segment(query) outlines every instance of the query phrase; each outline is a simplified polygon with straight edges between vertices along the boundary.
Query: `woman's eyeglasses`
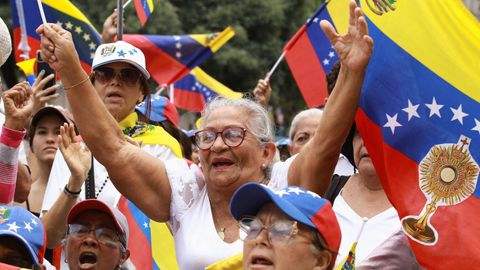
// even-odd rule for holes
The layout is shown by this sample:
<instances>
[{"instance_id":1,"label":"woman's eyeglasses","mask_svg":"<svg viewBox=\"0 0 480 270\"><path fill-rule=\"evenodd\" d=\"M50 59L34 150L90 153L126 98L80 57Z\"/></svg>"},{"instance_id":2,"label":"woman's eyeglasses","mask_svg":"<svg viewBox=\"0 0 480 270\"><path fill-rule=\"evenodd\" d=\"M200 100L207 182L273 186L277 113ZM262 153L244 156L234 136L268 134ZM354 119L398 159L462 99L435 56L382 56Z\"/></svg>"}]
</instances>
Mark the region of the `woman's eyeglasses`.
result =
<instances>
[{"instance_id":1,"label":"woman's eyeglasses","mask_svg":"<svg viewBox=\"0 0 480 270\"><path fill-rule=\"evenodd\" d=\"M118 70L112 68L106 67L100 67L94 70L94 76L95 80L102 84L106 84L111 82L115 76L119 76L120 81L124 82L127 86L134 86L142 75L139 70L132 68L125 68Z\"/></svg>"},{"instance_id":2,"label":"woman's eyeglasses","mask_svg":"<svg viewBox=\"0 0 480 270\"><path fill-rule=\"evenodd\" d=\"M229 127L219 132L211 130L202 130L195 133L194 138L195 144L199 149L204 150L208 150L212 147L216 140L219 134L220 134L223 141L226 145L233 148L238 146L244 141L246 130L245 128L237 127Z\"/></svg>"},{"instance_id":3,"label":"woman's eyeglasses","mask_svg":"<svg viewBox=\"0 0 480 270\"><path fill-rule=\"evenodd\" d=\"M266 227L257 217L244 217L238 222L240 229L240 238L242 241L246 241L255 239L263 229L267 230L268 234L268 238L271 243L277 242L278 243L285 243L289 241L292 237L298 234L298 227L296 221L284 220L279 220L273 223Z\"/></svg>"}]
</instances>

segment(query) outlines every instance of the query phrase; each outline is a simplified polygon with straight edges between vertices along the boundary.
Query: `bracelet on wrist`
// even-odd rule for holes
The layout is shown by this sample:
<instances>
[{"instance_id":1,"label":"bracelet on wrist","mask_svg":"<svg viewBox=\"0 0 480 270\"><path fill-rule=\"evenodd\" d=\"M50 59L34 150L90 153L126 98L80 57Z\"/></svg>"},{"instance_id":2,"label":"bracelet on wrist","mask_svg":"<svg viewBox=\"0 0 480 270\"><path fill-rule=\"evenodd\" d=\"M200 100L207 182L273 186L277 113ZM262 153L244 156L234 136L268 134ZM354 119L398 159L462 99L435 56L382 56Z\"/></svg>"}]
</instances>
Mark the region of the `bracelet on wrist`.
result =
<instances>
[{"instance_id":1,"label":"bracelet on wrist","mask_svg":"<svg viewBox=\"0 0 480 270\"><path fill-rule=\"evenodd\" d=\"M66 184L63 191L65 194L66 195L71 198L78 198L81 192L81 188L78 192L73 192L68 189Z\"/></svg>"},{"instance_id":2,"label":"bracelet on wrist","mask_svg":"<svg viewBox=\"0 0 480 270\"><path fill-rule=\"evenodd\" d=\"M63 87L65 91L66 90L72 89L85 83L90 80L90 76L86 75L88 76L83 80L71 86L67 87L63 86L65 87Z\"/></svg>"}]
</instances>

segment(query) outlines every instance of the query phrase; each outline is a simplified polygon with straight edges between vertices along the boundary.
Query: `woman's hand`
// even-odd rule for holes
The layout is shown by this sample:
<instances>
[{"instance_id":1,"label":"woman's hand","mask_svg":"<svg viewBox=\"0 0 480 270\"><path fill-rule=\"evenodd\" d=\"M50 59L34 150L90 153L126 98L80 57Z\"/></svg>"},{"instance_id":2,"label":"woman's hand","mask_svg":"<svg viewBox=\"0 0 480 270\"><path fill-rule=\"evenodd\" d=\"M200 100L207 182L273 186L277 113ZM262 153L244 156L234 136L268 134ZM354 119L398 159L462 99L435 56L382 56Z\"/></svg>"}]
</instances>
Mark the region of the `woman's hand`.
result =
<instances>
[{"instance_id":1,"label":"woman's hand","mask_svg":"<svg viewBox=\"0 0 480 270\"><path fill-rule=\"evenodd\" d=\"M17 84L10 89L6 91L1 95L4 101L5 113L5 127L16 130L23 130L27 121L32 114L33 104L31 98L32 91L30 86L27 81Z\"/></svg>"},{"instance_id":2,"label":"woman's hand","mask_svg":"<svg viewBox=\"0 0 480 270\"><path fill-rule=\"evenodd\" d=\"M53 69L59 72L69 67L73 63L79 63L79 58L74 45L71 33L56 24L49 23L47 24L43 24L38 27L36 31L41 37L41 56L43 60L48 62Z\"/></svg>"},{"instance_id":3,"label":"woman's hand","mask_svg":"<svg viewBox=\"0 0 480 270\"><path fill-rule=\"evenodd\" d=\"M373 40L368 34L368 27L365 18L361 9L357 7L355 1L351 0L350 5L350 17L348 31L345 35L341 36L338 34L330 22L323 20L319 23L322 29L334 47L341 60L342 67L347 68L353 71L361 71L363 72L370 59L373 49Z\"/></svg>"},{"instance_id":4,"label":"woman's hand","mask_svg":"<svg viewBox=\"0 0 480 270\"><path fill-rule=\"evenodd\" d=\"M88 148L81 141L79 137L75 135L74 124L65 124L60 128L59 143L59 147L62 154L68 166L72 176L69 181L68 186L69 190L80 190L87 176L91 166L91 154Z\"/></svg>"},{"instance_id":5,"label":"woman's hand","mask_svg":"<svg viewBox=\"0 0 480 270\"><path fill-rule=\"evenodd\" d=\"M110 43L114 42L115 36L117 35L118 19L118 14L116 8L113 13L106 19L103 25L102 38L102 43ZM123 26L125 26L125 20L123 20Z\"/></svg>"},{"instance_id":6,"label":"woman's hand","mask_svg":"<svg viewBox=\"0 0 480 270\"><path fill-rule=\"evenodd\" d=\"M54 79L54 74L50 74L50 75L44 78L45 73L42 69L37 77L32 87L33 91L33 115L39 110L45 106L47 102L58 97L58 95L56 92L59 88L57 84L46 89L44 89L45 85L53 79Z\"/></svg>"},{"instance_id":7,"label":"woman's hand","mask_svg":"<svg viewBox=\"0 0 480 270\"><path fill-rule=\"evenodd\" d=\"M271 89L269 80L261 79L260 79L257 84L254 90L253 89L253 94L255 98L256 101L263 107L268 110L268 107L270 99L271 93Z\"/></svg>"}]
</instances>

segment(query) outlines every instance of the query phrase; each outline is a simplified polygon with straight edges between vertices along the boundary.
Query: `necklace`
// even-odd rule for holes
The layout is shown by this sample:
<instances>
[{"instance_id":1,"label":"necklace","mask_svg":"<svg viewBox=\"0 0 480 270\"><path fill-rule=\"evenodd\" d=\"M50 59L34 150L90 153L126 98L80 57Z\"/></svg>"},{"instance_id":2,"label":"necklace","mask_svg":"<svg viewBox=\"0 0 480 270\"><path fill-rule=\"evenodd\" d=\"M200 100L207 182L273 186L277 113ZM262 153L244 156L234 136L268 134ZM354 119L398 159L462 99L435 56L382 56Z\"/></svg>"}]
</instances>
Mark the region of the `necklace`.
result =
<instances>
[{"instance_id":1,"label":"necklace","mask_svg":"<svg viewBox=\"0 0 480 270\"><path fill-rule=\"evenodd\" d=\"M220 231L217 231L217 233L221 240L224 241L225 237L225 232L226 228L225 227L221 227Z\"/></svg>"},{"instance_id":2,"label":"necklace","mask_svg":"<svg viewBox=\"0 0 480 270\"><path fill-rule=\"evenodd\" d=\"M109 176L107 174L107 176L103 182L100 188L96 194L95 198L99 198L98 197L103 190L108 181L109 180L110 180Z\"/></svg>"}]
</instances>

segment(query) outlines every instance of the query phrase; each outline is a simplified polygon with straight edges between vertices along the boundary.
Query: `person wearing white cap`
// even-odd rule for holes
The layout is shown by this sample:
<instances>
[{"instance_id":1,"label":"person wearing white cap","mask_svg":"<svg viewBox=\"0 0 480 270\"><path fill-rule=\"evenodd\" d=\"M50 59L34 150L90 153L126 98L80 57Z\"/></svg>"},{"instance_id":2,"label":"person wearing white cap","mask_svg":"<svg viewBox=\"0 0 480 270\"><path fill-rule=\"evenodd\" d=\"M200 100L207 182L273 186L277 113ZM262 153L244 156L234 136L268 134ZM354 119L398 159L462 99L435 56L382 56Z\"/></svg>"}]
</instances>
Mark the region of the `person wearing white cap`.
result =
<instances>
[{"instance_id":1,"label":"person wearing white cap","mask_svg":"<svg viewBox=\"0 0 480 270\"><path fill-rule=\"evenodd\" d=\"M178 142L162 128L140 122L134 107L151 94L147 80L150 76L146 68L144 55L141 50L124 41L118 41L114 43L101 44L97 49L92 64L92 73L81 82L83 83L93 83L99 98L116 121L115 129L121 128L123 135L132 138L131 142L142 140L141 149L155 158L168 159L181 156L181 148ZM73 125L61 127L61 153L57 153L51 171L42 206L42 218L44 222L48 238L47 247L54 248L60 245L65 232L63 225L68 212L77 201L87 198L97 198L112 206L116 206L121 196L112 183L106 169L93 157L93 170L90 169L92 163L89 151L81 147L79 140L75 135ZM73 91L76 86L64 82L65 92ZM93 183L84 180L92 175ZM85 188L88 184L95 188L89 189ZM87 110L96 110L92 106Z\"/></svg>"},{"instance_id":2,"label":"person wearing white cap","mask_svg":"<svg viewBox=\"0 0 480 270\"><path fill-rule=\"evenodd\" d=\"M119 269L130 256L130 252L127 248L127 244L129 232L128 224L124 215L118 210L99 200L94 199L90 199L78 203L71 209L67 217L68 229L64 248L68 265L70 270L90 269L109 270Z\"/></svg>"}]
</instances>

